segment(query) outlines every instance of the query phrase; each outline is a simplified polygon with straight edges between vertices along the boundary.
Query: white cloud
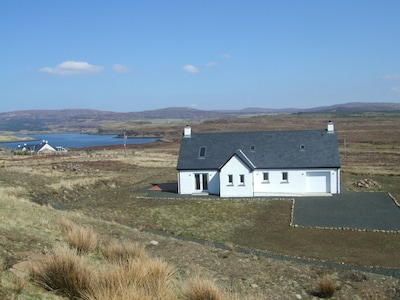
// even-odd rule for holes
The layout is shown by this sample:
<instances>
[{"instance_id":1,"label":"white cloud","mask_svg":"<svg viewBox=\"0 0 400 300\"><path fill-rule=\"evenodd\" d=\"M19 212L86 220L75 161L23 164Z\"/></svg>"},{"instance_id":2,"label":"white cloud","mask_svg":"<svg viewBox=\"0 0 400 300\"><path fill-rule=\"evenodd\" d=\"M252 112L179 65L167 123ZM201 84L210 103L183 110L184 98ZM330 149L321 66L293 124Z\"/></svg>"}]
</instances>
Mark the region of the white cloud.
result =
<instances>
[{"instance_id":1,"label":"white cloud","mask_svg":"<svg viewBox=\"0 0 400 300\"><path fill-rule=\"evenodd\" d=\"M224 59L231 59L232 57L232 55L228 53L224 53L226 54L222 54L221 57Z\"/></svg>"},{"instance_id":2,"label":"white cloud","mask_svg":"<svg viewBox=\"0 0 400 300\"><path fill-rule=\"evenodd\" d=\"M396 87L392 87L391 89L396 92L400 92L400 86L394 86Z\"/></svg>"},{"instance_id":3,"label":"white cloud","mask_svg":"<svg viewBox=\"0 0 400 300\"><path fill-rule=\"evenodd\" d=\"M198 73L198 68L197 68L192 65L186 65L182 68L185 72L194 73Z\"/></svg>"},{"instance_id":4,"label":"white cloud","mask_svg":"<svg viewBox=\"0 0 400 300\"><path fill-rule=\"evenodd\" d=\"M130 70L127 66L119 64L113 64L112 67L113 70L117 73L123 74L131 72L130 71Z\"/></svg>"},{"instance_id":5,"label":"white cloud","mask_svg":"<svg viewBox=\"0 0 400 300\"><path fill-rule=\"evenodd\" d=\"M384 76L383 78L389 80L396 79L400 79L400 73L396 73L398 74L389 74Z\"/></svg>"},{"instance_id":6,"label":"white cloud","mask_svg":"<svg viewBox=\"0 0 400 300\"><path fill-rule=\"evenodd\" d=\"M41 70L38 71L57 75L66 76L75 75L90 74L94 74L102 72L104 68L101 66L92 65L86 62L78 61L66 61L52 68L50 67L46 67L39 69Z\"/></svg>"},{"instance_id":7,"label":"white cloud","mask_svg":"<svg viewBox=\"0 0 400 300\"><path fill-rule=\"evenodd\" d=\"M205 66L209 67L213 67L217 65L217 63L212 61L205 64L207 65Z\"/></svg>"}]
</instances>

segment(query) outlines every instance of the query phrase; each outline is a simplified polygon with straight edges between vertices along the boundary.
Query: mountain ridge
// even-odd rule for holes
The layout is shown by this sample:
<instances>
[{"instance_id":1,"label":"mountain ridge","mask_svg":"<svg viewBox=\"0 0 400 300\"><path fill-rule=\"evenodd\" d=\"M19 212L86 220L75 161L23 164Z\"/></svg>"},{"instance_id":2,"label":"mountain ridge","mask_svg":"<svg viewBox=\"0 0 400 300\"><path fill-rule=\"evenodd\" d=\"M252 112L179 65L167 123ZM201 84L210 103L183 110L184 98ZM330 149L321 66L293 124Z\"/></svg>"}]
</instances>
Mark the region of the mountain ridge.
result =
<instances>
[{"instance_id":1,"label":"mountain ridge","mask_svg":"<svg viewBox=\"0 0 400 300\"><path fill-rule=\"evenodd\" d=\"M148 121L159 119L177 119L191 121L195 121L215 119L232 118L251 115L276 114L296 114L319 113L353 113L376 112L400 112L400 103L384 102L350 102L348 103L322 106L304 109L296 108L285 108L275 109L271 108L249 107L237 110L203 110L187 107L169 107L158 109L135 112L121 112L105 111L93 109L77 109L69 108L65 109L49 110L37 109L6 112L0 113L0 131L46 131L64 128L64 130L83 130L89 128L98 128L102 123L117 122Z\"/></svg>"}]
</instances>

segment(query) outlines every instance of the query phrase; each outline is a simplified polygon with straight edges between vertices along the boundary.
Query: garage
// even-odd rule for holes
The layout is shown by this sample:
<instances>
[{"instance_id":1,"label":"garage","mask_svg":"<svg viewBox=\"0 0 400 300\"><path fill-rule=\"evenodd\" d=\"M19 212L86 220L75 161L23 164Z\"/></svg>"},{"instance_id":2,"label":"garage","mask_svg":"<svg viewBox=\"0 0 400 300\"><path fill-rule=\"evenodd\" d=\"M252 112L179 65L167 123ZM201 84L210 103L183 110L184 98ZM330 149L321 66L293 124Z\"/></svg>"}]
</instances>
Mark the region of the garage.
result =
<instances>
[{"instance_id":1,"label":"garage","mask_svg":"<svg viewBox=\"0 0 400 300\"><path fill-rule=\"evenodd\" d=\"M330 172L307 172L306 175L307 192L312 193L330 193Z\"/></svg>"}]
</instances>

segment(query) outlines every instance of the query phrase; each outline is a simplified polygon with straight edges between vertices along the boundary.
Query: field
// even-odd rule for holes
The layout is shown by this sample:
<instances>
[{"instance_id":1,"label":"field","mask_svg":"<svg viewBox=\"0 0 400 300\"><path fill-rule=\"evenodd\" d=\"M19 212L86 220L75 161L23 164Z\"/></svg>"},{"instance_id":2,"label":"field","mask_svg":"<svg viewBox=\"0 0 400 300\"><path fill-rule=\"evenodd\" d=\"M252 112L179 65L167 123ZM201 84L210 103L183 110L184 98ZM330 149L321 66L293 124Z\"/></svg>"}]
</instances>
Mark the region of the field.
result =
<instances>
[{"instance_id":1,"label":"field","mask_svg":"<svg viewBox=\"0 0 400 300\"><path fill-rule=\"evenodd\" d=\"M317 283L320 279L332 280L336 286L335 294L338 298L371 299L392 299L400 296L400 286L398 278L365 272L365 268L378 268L383 270L400 269L400 262L397 258L400 245L400 234L387 233L295 228L289 226L292 203L291 199L237 199L223 200L213 197L198 198L178 197L164 193L148 194L148 189L154 183L176 183L176 164L182 127L165 124L158 127L141 124L135 131L163 133L163 140L150 145L128 146L126 156L123 147L103 147L70 151L68 155L46 156L0 156L1 211L0 216L0 249L3 253L2 295L10 298L15 292L15 280L9 271L14 264L27 260L35 253L47 252L63 240L58 221L65 217L95 230L98 234L128 241L143 243L150 255L161 258L178 269L178 282L199 272L217 284L222 290L230 292L242 299L293 299L300 296L306 300L318 294ZM318 114L263 116L201 122L191 125L193 131L237 131L260 130L311 129L325 128L327 120L334 121L340 145L342 168L342 181L348 189L367 191L387 191L400 200L400 114L369 113L360 115L322 115ZM22 294L33 299L55 297L27 282ZM366 178L379 182L378 188L358 188L353 183ZM326 264L317 262L331 262L344 268L331 268ZM258 256L256 250L271 255ZM243 254L239 249L250 250Z\"/></svg>"}]
</instances>

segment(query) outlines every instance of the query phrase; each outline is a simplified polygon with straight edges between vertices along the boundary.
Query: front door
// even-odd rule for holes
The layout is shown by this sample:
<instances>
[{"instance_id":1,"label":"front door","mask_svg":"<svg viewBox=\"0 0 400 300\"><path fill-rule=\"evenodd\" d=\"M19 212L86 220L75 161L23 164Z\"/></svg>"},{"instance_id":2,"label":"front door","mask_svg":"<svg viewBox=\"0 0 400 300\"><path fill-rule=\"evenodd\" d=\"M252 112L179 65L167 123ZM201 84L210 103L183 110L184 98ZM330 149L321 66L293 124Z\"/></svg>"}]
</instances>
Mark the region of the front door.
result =
<instances>
[{"instance_id":1,"label":"front door","mask_svg":"<svg viewBox=\"0 0 400 300\"><path fill-rule=\"evenodd\" d=\"M208 189L208 173L203 173L201 174L195 174L195 187L196 191L207 191Z\"/></svg>"}]
</instances>

